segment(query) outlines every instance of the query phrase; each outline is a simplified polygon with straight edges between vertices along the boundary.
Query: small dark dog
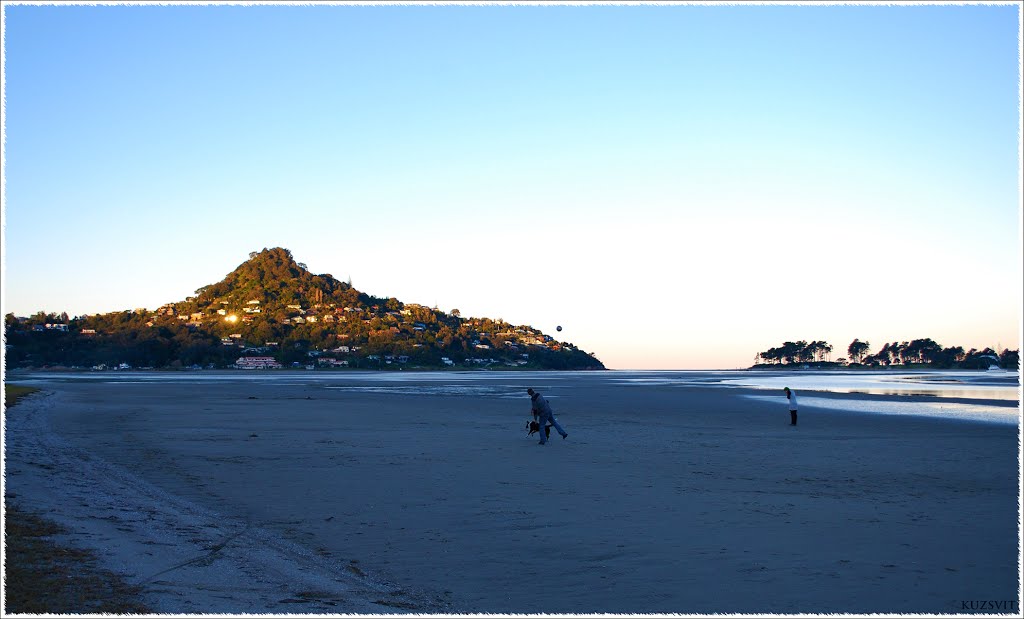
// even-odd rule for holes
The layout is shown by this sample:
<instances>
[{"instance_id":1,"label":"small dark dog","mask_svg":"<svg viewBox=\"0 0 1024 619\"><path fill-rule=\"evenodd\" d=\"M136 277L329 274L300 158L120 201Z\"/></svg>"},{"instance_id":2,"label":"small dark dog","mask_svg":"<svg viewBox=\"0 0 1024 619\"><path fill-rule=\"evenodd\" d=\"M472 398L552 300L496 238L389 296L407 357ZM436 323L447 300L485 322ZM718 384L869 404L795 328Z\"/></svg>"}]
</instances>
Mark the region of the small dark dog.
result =
<instances>
[{"instance_id":1,"label":"small dark dog","mask_svg":"<svg viewBox=\"0 0 1024 619\"><path fill-rule=\"evenodd\" d=\"M530 421L527 423L528 433L528 437L535 433L540 432L540 427L539 422L535 421ZM550 433L552 425L550 424L545 426L545 431L546 437L550 438Z\"/></svg>"}]
</instances>

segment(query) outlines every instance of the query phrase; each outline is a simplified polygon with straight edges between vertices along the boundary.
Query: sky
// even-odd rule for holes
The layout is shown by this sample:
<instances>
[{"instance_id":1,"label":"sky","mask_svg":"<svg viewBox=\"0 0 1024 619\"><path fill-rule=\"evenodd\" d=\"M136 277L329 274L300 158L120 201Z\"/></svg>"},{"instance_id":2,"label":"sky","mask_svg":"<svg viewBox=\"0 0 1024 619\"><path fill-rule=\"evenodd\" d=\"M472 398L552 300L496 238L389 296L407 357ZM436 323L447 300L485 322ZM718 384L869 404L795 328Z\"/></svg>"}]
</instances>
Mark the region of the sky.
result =
<instances>
[{"instance_id":1,"label":"sky","mask_svg":"<svg viewBox=\"0 0 1024 619\"><path fill-rule=\"evenodd\" d=\"M221 280L257 250L284 246L314 273L328 273L366 293L539 328L596 355L610 369L723 369L749 367L758 353L794 340L826 340L839 358L856 337L876 351L886 342L931 338L944 346L1020 348L1022 316L1020 3L903 5L835 4L290 4L50 5L3 3L3 313L66 312L72 316L161 306Z\"/></svg>"}]
</instances>

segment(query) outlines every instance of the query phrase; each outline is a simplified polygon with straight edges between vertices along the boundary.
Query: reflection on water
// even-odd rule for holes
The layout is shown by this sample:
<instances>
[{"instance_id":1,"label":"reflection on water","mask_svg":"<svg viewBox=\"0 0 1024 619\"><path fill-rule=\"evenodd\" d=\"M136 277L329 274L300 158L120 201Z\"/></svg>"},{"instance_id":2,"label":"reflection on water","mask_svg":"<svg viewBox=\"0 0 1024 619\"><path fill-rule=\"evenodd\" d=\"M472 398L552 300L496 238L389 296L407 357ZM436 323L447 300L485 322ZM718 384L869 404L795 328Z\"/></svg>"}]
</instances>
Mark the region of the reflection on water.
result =
<instances>
[{"instance_id":1,"label":"reflection on water","mask_svg":"<svg viewBox=\"0 0 1024 619\"><path fill-rule=\"evenodd\" d=\"M616 373L615 381L625 385L670 386L714 386L737 387L780 391L787 386L798 391L820 391L836 393L905 396L915 395L942 398L956 398L1019 401L1020 389L1018 372L991 372L937 371L906 373L830 371L723 371L719 372L633 372Z\"/></svg>"},{"instance_id":2,"label":"reflection on water","mask_svg":"<svg viewBox=\"0 0 1024 619\"><path fill-rule=\"evenodd\" d=\"M787 386L797 391L801 407L841 410L862 413L908 415L1009 424L1018 424L1020 419L1020 385L1018 372L991 372L931 371L906 373L829 371L723 371L717 372L619 372L614 380L617 384L654 387L710 387L743 388L763 390L766 395L745 395L749 398L777 403L781 407L787 403L781 389ZM892 400L813 397L815 391L858 395L889 396L896 398ZM908 396L926 396L935 400L923 402Z\"/></svg>"},{"instance_id":3,"label":"reflection on water","mask_svg":"<svg viewBox=\"0 0 1024 619\"><path fill-rule=\"evenodd\" d=\"M1008 406L995 406L980 404L966 404L959 402L884 401L874 400L840 399L800 396L799 403L801 411L819 408L862 413L892 415L908 415L1014 425L1018 423L1020 418L1018 409ZM786 398L766 395L746 395L747 398L778 403L784 407Z\"/></svg>"},{"instance_id":4,"label":"reflection on water","mask_svg":"<svg viewBox=\"0 0 1024 619\"><path fill-rule=\"evenodd\" d=\"M840 389L820 389L824 391L839 393L877 395L916 396L947 398L982 399L1014 401L1018 399L1016 390L1001 388L995 388L987 390L964 388L945 390L941 389L885 388Z\"/></svg>"},{"instance_id":5,"label":"reflection on water","mask_svg":"<svg viewBox=\"0 0 1024 619\"><path fill-rule=\"evenodd\" d=\"M994 377L992 372L952 372L899 373L869 373L825 372L759 376L753 375L722 381L726 384L761 389L781 389L788 386L795 390L820 391L838 393L884 395L922 395L943 398L955 398L1018 401L1020 390L1018 372L1006 372Z\"/></svg>"}]
</instances>

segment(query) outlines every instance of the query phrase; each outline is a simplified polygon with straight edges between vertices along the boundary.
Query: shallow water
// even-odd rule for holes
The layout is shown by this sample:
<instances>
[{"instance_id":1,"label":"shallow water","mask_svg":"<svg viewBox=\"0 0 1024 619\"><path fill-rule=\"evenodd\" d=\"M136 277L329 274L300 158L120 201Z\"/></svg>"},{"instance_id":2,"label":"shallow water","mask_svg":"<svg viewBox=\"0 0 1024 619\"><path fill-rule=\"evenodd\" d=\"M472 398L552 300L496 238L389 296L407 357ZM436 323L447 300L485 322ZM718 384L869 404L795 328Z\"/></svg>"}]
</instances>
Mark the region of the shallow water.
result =
<instances>
[{"instance_id":1,"label":"shallow water","mask_svg":"<svg viewBox=\"0 0 1024 619\"><path fill-rule=\"evenodd\" d=\"M616 372L617 380L625 384L740 387L770 390L781 390L787 386L795 390L823 391L835 393L887 395L925 395L937 397L1018 401L1020 394L1019 374L1015 372L977 372L955 371L889 372L803 371L758 371L680 372Z\"/></svg>"},{"instance_id":2,"label":"shallow water","mask_svg":"<svg viewBox=\"0 0 1024 619\"><path fill-rule=\"evenodd\" d=\"M624 384L650 385L705 386L764 390L766 395L747 395L750 399L786 403L782 390L787 386L798 392L799 408L819 408L869 414L906 415L1018 425L1021 417L1019 372L930 371L902 372L796 371L753 371L749 372L690 372L642 373L622 378ZM897 396L890 400L812 397L804 394L816 392L886 396ZM939 401L923 402L910 396L934 397ZM1007 405L992 405L992 401L1004 401Z\"/></svg>"},{"instance_id":3,"label":"shallow water","mask_svg":"<svg viewBox=\"0 0 1024 619\"><path fill-rule=\"evenodd\" d=\"M722 384L763 389L781 389L787 386L797 390L823 391L837 393L857 393L881 395L923 395L946 398L989 399L995 400L1018 401L1020 393L1019 374L1015 372L976 372L951 371L947 372L876 373L854 374L846 372L820 372L812 374L792 374L760 376L754 375L724 380Z\"/></svg>"},{"instance_id":4,"label":"shallow water","mask_svg":"<svg viewBox=\"0 0 1024 619\"><path fill-rule=\"evenodd\" d=\"M10 373L7 378L23 384L70 381L93 381L116 385L160 383L210 384L220 382L249 382L287 386L315 385L345 391L431 397L485 396L506 399L523 398L526 386L538 387L548 398L557 399L558 395L549 391L568 381L598 386L708 388L738 388L763 390L766 394L749 396L758 399L783 402L782 388L788 386L798 392L800 405L861 413L912 415L1017 424L1020 417L1020 384L1018 372L958 371L873 372L867 371L639 371L630 370L575 372L526 371L390 371L254 371L123 372ZM844 398L812 398L812 392L890 396L891 400ZM946 401L922 402L909 396L927 396Z\"/></svg>"},{"instance_id":5,"label":"shallow water","mask_svg":"<svg viewBox=\"0 0 1024 619\"><path fill-rule=\"evenodd\" d=\"M975 404L948 401L926 402L915 400L906 401L894 400L888 401L811 397L800 395L798 403L800 411L819 408L857 413L892 415L908 415L1012 425L1019 423L1020 414L1018 409L1008 406L993 406L979 403ZM756 400L778 402L782 408L786 403L786 397L762 395L746 395L745 397Z\"/></svg>"}]
</instances>

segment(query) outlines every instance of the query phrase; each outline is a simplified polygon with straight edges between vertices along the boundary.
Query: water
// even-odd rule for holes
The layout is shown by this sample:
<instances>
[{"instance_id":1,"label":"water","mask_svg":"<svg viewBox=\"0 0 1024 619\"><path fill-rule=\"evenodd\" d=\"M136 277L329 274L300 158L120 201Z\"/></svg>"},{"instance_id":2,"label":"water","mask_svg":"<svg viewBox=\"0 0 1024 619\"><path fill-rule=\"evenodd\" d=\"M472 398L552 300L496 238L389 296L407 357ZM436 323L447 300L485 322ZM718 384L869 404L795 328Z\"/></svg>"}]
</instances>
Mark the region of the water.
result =
<instances>
[{"instance_id":1,"label":"water","mask_svg":"<svg viewBox=\"0 0 1024 619\"><path fill-rule=\"evenodd\" d=\"M1018 372L954 371L875 372L865 371L613 371L586 372L494 371L377 372L369 371L285 371L95 372L35 373L9 373L8 379L27 385L71 381L95 381L115 385L171 382L191 384L211 384L219 382L256 382L293 386L318 385L329 389L412 396L523 398L526 385L539 388L549 398L559 397L549 390L560 385L615 385L623 388L664 387L760 390L765 394L744 394L750 398L783 403L782 388L788 386L798 392L801 409L823 408L869 414L912 415L1017 424L1020 418L1020 384ZM839 398L815 397L816 392L874 396L870 398ZM922 401L920 396L926 396L936 401Z\"/></svg>"},{"instance_id":2,"label":"water","mask_svg":"<svg viewBox=\"0 0 1024 619\"><path fill-rule=\"evenodd\" d=\"M623 384L654 385L741 387L780 391L786 386L799 391L821 391L834 393L888 395L924 395L938 397L1018 401L1020 394L1019 373L1013 372L926 371L901 373L887 372L802 371L798 372L767 371L615 371L615 380Z\"/></svg>"},{"instance_id":3,"label":"water","mask_svg":"<svg viewBox=\"0 0 1024 619\"><path fill-rule=\"evenodd\" d=\"M818 372L811 374L777 374L758 376L753 373L744 377L727 379L722 383L730 385L779 390L787 386L795 390L823 391L837 393L888 395L922 395L943 398L956 398L1018 401L1020 394L1019 376L1017 372L928 371L904 373L874 372L868 373L833 372Z\"/></svg>"},{"instance_id":4,"label":"water","mask_svg":"<svg viewBox=\"0 0 1024 619\"><path fill-rule=\"evenodd\" d=\"M834 399L814 397L798 394L799 411L818 408L870 414L897 415L908 415L1004 424L1017 424L1021 415L1018 408L1007 406L996 406L979 403L969 403L944 401L936 402L907 401L895 400L891 401ZM778 402L781 407L785 402L785 396L748 395L744 397L756 400Z\"/></svg>"},{"instance_id":5,"label":"water","mask_svg":"<svg viewBox=\"0 0 1024 619\"><path fill-rule=\"evenodd\" d=\"M618 379L625 385L703 386L723 388L746 388L766 391L765 395L744 395L750 399L784 403L783 387L797 391L800 410L819 408L869 414L908 415L1004 424L1018 424L1021 418L1019 373L1006 371L922 371L898 373L890 372L808 371L753 371L749 372L647 372L627 373ZM811 396L815 392L885 396L897 396L889 399L825 398ZM923 396L937 398L933 403L908 396Z\"/></svg>"}]
</instances>

